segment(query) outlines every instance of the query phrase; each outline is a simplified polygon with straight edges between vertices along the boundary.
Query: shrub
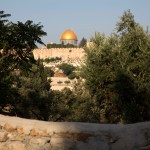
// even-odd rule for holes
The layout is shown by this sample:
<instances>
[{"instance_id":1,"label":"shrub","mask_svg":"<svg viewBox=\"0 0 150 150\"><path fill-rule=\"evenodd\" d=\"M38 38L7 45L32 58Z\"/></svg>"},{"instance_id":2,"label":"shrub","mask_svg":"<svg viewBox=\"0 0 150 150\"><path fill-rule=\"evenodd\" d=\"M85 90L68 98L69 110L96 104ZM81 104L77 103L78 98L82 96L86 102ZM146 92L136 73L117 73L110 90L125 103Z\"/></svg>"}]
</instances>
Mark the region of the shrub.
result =
<instances>
[{"instance_id":1,"label":"shrub","mask_svg":"<svg viewBox=\"0 0 150 150\"><path fill-rule=\"evenodd\" d=\"M66 84L69 84L70 82L71 81L67 80L63 82Z\"/></svg>"},{"instance_id":2,"label":"shrub","mask_svg":"<svg viewBox=\"0 0 150 150\"><path fill-rule=\"evenodd\" d=\"M62 81L59 81L56 83L61 84L62 84Z\"/></svg>"},{"instance_id":3,"label":"shrub","mask_svg":"<svg viewBox=\"0 0 150 150\"><path fill-rule=\"evenodd\" d=\"M68 78L72 80L75 78L76 78L76 77L75 73L72 73L68 75Z\"/></svg>"},{"instance_id":4,"label":"shrub","mask_svg":"<svg viewBox=\"0 0 150 150\"><path fill-rule=\"evenodd\" d=\"M65 63L62 64L58 66L59 68L59 69L63 70L63 73L67 76L71 74L72 74L72 73L75 69L76 68L72 65Z\"/></svg>"}]
</instances>

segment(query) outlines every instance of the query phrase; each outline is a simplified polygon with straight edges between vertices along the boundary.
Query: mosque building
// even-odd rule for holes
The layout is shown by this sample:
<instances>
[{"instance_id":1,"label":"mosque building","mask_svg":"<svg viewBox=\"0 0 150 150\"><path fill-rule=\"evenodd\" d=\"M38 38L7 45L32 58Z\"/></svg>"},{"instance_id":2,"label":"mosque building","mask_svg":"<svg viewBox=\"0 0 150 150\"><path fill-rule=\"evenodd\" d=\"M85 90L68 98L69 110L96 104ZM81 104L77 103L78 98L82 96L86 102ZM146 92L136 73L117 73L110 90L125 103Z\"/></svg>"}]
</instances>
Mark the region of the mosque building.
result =
<instances>
[{"instance_id":1,"label":"mosque building","mask_svg":"<svg viewBox=\"0 0 150 150\"><path fill-rule=\"evenodd\" d=\"M60 38L60 42L64 44L65 45L70 44L76 46L77 46L77 42L78 40L76 35L72 30L68 29L66 30L62 33L62 34Z\"/></svg>"},{"instance_id":2,"label":"mosque building","mask_svg":"<svg viewBox=\"0 0 150 150\"><path fill-rule=\"evenodd\" d=\"M40 49L38 48L33 50L33 54L35 59L41 59L45 60L46 59L57 58L57 57L61 58L62 61L73 63L78 61L82 61L84 56L85 56L84 49L77 46L77 43L78 39L76 33L69 29L66 29L60 36L60 42L66 45L71 44L69 45L74 45L74 47L68 47L70 46L65 47L61 47L61 46L59 43L58 45L55 43L49 43L51 44L55 44L53 45L57 47L49 47L51 48L45 47Z\"/></svg>"},{"instance_id":3,"label":"mosque building","mask_svg":"<svg viewBox=\"0 0 150 150\"><path fill-rule=\"evenodd\" d=\"M62 47L55 47L47 48L47 47L39 49L39 48L34 49L33 52L34 57L36 60L41 59L44 61L43 63L45 67L49 67L53 68L54 72L55 72L54 76L50 78L52 82L51 83L51 89L54 90L61 90L66 87L72 89L73 89L74 82L77 80L70 80L66 75L65 77L58 67L61 63L65 63L70 64L76 67L79 66L77 67L82 66L85 55L85 51L84 49L77 46L77 42L78 40L77 36L72 30L68 29L63 32L60 37L60 42L64 44L65 45L75 45L72 47L67 46ZM52 59L53 58L54 60L57 58L61 58L59 61L52 61L49 63L45 62L44 60L48 59ZM54 45L57 43L49 43ZM69 81L69 83L66 83L66 81ZM59 45L63 46L60 44L57 45L59 46ZM61 85L60 83L61 81Z\"/></svg>"}]
</instances>

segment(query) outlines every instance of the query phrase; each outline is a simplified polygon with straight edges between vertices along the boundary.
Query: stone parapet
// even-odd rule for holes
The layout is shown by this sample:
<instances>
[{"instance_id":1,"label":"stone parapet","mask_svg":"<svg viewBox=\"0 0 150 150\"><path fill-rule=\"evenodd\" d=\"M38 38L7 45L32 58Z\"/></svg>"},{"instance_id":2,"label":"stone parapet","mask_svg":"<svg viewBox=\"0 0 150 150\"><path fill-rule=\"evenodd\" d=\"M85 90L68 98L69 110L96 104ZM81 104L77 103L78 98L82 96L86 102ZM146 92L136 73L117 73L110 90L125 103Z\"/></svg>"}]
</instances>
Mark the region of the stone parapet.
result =
<instances>
[{"instance_id":1,"label":"stone parapet","mask_svg":"<svg viewBox=\"0 0 150 150\"><path fill-rule=\"evenodd\" d=\"M0 150L150 150L150 122L146 122L126 125L116 124L103 124L68 122L49 122L34 120L24 119L16 117L11 117L0 115Z\"/></svg>"}]
</instances>

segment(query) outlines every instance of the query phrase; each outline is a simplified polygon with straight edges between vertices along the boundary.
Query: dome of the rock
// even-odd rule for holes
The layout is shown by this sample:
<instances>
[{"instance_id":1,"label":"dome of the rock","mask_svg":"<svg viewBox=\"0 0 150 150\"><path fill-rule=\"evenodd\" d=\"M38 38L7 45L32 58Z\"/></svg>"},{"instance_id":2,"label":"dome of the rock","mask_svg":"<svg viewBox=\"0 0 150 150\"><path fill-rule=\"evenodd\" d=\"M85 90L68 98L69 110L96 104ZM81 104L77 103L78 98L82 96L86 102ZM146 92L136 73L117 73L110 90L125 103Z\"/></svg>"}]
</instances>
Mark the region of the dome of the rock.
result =
<instances>
[{"instance_id":1,"label":"dome of the rock","mask_svg":"<svg viewBox=\"0 0 150 150\"><path fill-rule=\"evenodd\" d=\"M72 30L68 29L69 30L65 30L62 34L60 38L60 41L66 45L67 44L77 45L77 36L76 35Z\"/></svg>"}]
</instances>

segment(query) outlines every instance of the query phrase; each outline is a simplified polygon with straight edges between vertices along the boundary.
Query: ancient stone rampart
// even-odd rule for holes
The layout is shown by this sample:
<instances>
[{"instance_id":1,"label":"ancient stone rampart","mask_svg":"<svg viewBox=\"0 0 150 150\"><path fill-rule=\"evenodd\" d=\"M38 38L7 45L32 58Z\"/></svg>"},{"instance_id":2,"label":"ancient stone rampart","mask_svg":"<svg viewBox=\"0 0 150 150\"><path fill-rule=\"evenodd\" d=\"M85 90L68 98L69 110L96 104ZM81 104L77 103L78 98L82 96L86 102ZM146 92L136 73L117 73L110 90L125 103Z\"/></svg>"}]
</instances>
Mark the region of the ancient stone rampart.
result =
<instances>
[{"instance_id":1,"label":"ancient stone rampart","mask_svg":"<svg viewBox=\"0 0 150 150\"><path fill-rule=\"evenodd\" d=\"M117 124L119 125L113 124L100 124L67 122L48 122L33 120L19 118L15 117L11 117L0 115L0 150L150 150L150 122L140 123L125 125Z\"/></svg>"},{"instance_id":2,"label":"ancient stone rampart","mask_svg":"<svg viewBox=\"0 0 150 150\"><path fill-rule=\"evenodd\" d=\"M41 58L39 59L53 58L58 57L62 58L63 61L68 60L81 60L84 56L85 55L84 50L83 48L54 48L46 49L48 48L45 48L41 49L35 49L34 48L33 53L35 59Z\"/></svg>"}]
</instances>

